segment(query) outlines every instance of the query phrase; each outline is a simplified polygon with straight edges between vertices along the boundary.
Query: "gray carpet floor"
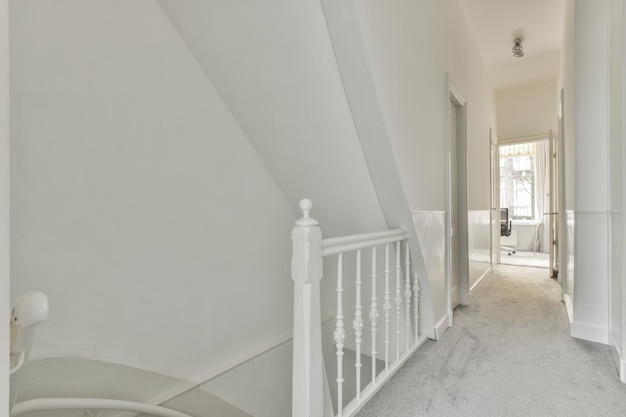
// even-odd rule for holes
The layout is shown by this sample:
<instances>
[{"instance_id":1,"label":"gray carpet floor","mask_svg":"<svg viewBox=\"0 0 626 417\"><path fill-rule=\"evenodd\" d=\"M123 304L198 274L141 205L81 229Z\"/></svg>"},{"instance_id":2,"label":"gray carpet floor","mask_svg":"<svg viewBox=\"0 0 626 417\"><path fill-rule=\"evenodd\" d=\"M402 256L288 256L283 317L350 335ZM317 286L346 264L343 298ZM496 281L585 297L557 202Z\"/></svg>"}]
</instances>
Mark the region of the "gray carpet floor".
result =
<instances>
[{"instance_id":1,"label":"gray carpet floor","mask_svg":"<svg viewBox=\"0 0 626 417\"><path fill-rule=\"evenodd\" d=\"M510 256L506 255L505 252L501 252L500 262L507 265L524 266L545 268L549 268L550 263L549 255L548 253L544 253L528 251L516 251L516 253Z\"/></svg>"},{"instance_id":2,"label":"gray carpet floor","mask_svg":"<svg viewBox=\"0 0 626 417\"><path fill-rule=\"evenodd\" d=\"M501 265L479 290L472 305L458 307L454 313L454 327L450 328L438 342L427 341L357 415L357 417L478 416L484 417L495 416L626 416L626 385L620 382L608 346L572 338L568 334L568 321L564 306L560 301L560 286L548 276L548 271L544 269Z\"/></svg>"}]
</instances>

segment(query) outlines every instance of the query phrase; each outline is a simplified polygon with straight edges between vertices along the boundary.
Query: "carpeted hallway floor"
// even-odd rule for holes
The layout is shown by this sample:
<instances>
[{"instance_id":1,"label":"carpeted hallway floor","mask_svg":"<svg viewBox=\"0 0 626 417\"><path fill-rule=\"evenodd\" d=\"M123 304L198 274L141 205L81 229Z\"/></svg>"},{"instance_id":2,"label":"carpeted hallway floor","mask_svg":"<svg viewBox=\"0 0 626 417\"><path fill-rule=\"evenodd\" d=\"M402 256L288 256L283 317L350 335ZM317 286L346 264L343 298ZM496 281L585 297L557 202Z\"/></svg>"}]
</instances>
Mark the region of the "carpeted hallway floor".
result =
<instances>
[{"instance_id":1,"label":"carpeted hallway floor","mask_svg":"<svg viewBox=\"0 0 626 417\"><path fill-rule=\"evenodd\" d=\"M470 306L459 306L454 313L454 327L448 330L438 342L428 341L356 416L361 417L473 416L487 417L530 416L626 416L626 385L620 383L608 346L571 338L568 334L568 322L564 306L560 301L560 286L549 277L546 269L509 266L501 265L481 288Z\"/></svg>"}]
</instances>

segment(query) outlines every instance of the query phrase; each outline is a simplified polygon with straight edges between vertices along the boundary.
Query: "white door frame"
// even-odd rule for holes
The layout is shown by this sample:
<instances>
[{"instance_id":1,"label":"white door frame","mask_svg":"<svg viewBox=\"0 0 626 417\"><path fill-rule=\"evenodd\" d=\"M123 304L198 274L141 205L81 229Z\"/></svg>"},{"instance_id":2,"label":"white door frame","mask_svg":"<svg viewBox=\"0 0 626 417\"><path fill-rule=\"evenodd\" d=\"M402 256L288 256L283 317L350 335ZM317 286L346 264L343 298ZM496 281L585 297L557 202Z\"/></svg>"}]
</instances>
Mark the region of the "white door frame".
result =
<instances>
[{"instance_id":1,"label":"white door frame","mask_svg":"<svg viewBox=\"0 0 626 417\"><path fill-rule=\"evenodd\" d=\"M498 140L498 147L525 143L546 141L549 145L549 150L552 151L551 142L553 133L551 129L548 132L527 136L507 138ZM548 225L547 232L544 228L544 233L548 232L550 235L550 239L552 239L552 226L553 214L551 197L550 195L549 201L550 205L549 212L544 214L548 217L547 224ZM553 177L552 176L552 155L550 152L549 163L547 174L549 177L549 190L551 194ZM552 241L550 241L550 252L553 251ZM553 262L551 258L549 262ZM499 175L499 169L498 171L498 177ZM499 158L499 151L498 156Z\"/></svg>"},{"instance_id":2,"label":"white door frame","mask_svg":"<svg viewBox=\"0 0 626 417\"><path fill-rule=\"evenodd\" d=\"M558 254L560 246L560 241L558 236L559 224L559 218L560 214L558 201L559 185L558 164L559 166L560 156L557 151L556 138L551 128L549 132L549 165L548 169L549 173L549 191L550 195L549 202L549 230L550 264L549 268L551 278L558 278Z\"/></svg>"},{"instance_id":3,"label":"white door frame","mask_svg":"<svg viewBox=\"0 0 626 417\"><path fill-rule=\"evenodd\" d=\"M491 219L492 223L491 240L491 263L492 271L495 266L500 265L500 201L499 196L500 192L499 175L499 150L497 138L494 135L491 127L489 136L490 140L490 162L491 166L490 179Z\"/></svg>"},{"instance_id":4,"label":"white door frame","mask_svg":"<svg viewBox=\"0 0 626 417\"><path fill-rule=\"evenodd\" d=\"M567 276L568 272L567 263L567 238L566 234L567 228L567 221L565 201L565 190L566 186L565 167L565 114L564 89L560 88L559 95L556 141L557 167L557 209L559 212L557 228L557 261L558 265L557 280L561 283L562 291L562 300L565 301L565 295L568 291L567 286Z\"/></svg>"},{"instance_id":5,"label":"white door frame","mask_svg":"<svg viewBox=\"0 0 626 417\"><path fill-rule=\"evenodd\" d=\"M458 213L459 217L458 226L458 236L459 246L458 250L459 280L458 288L459 298L459 304L466 305L470 303L469 284L468 234L467 184L467 130L466 126L467 116L467 101L447 74L447 87L446 114L450 113L450 103L454 103L457 108L458 115L457 170ZM451 135L449 123L447 123L447 200L446 263L448 325L453 326L453 314L451 294L452 290L451 257L451 206L452 202L451 189L451 174L450 141Z\"/></svg>"},{"instance_id":6,"label":"white door frame","mask_svg":"<svg viewBox=\"0 0 626 417\"><path fill-rule=\"evenodd\" d=\"M0 404L0 415L8 417L9 409L9 367L10 343L9 336L10 288L10 239L9 235L10 229L9 215L10 205L10 184L9 177L10 173L9 166L10 158L9 145L9 17L8 0L0 0L0 132L0 318L0 358Z\"/></svg>"}]
</instances>

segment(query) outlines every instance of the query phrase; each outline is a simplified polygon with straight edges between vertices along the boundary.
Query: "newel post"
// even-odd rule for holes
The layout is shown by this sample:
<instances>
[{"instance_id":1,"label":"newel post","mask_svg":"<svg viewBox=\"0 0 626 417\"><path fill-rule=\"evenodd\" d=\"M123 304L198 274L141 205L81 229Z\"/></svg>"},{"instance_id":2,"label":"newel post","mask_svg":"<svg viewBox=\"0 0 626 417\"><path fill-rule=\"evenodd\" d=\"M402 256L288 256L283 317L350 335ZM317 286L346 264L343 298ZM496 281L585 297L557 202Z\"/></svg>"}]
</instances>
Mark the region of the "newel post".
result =
<instances>
[{"instance_id":1,"label":"newel post","mask_svg":"<svg viewBox=\"0 0 626 417\"><path fill-rule=\"evenodd\" d=\"M294 282L294 311L293 356L292 409L292 417L323 417L323 367L321 333L320 292L320 282L322 275L322 242L321 231L317 221L309 216L312 205L311 199L303 199L299 204L304 216L296 222L292 232L293 249L292 254L292 278Z\"/></svg>"}]
</instances>

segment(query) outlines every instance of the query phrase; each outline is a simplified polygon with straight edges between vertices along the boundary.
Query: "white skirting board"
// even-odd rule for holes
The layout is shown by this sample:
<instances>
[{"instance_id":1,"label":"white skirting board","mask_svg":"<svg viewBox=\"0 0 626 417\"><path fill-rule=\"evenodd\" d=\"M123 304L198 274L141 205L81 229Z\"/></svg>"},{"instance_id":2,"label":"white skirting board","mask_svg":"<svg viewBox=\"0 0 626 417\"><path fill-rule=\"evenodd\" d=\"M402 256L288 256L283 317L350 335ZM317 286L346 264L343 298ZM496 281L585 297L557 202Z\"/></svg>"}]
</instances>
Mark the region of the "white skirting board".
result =
<instances>
[{"instance_id":1,"label":"white skirting board","mask_svg":"<svg viewBox=\"0 0 626 417\"><path fill-rule=\"evenodd\" d=\"M610 339L611 351L612 357L618 372L619 376L621 382L626 384L626 360L617 347L617 344L613 333L610 333Z\"/></svg>"},{"instance_id":2,"label":"white skirting board","mask_svg":"<svg viewBox=\"0 0 626 417\"><path fill-rule=\"evenodd\" d=\"M451 322L451 318L452 312L448 313L450 314L443 316L436 325L434 329L433 334L429 336L430 339L435 340L440 340L440 339L447 329L450 327L449 324Z\"/></svg>"},{"instance_id":3,"label":"white skirting board","mask_svg":"<svg viewBox=\"0 0 626 417\"><path fill-rule=\"evenodd\" d=\"M573 321L573 306L571 298L568 294L562 292L561 296L562 300L562 301L565 305L566 310L570 324L570 326Z\"/></svg>"},{"instance_id":4,"label":"white skirting board","mask_svg":"<svg viewBox=\"0 0 626 417\"><path fill-rule=\"evenodd\" d=\"M486 280L485 278L490 277L493 271L493 267L489 267L470 289L470 296L469 298L471 302L473 302L473 298L476 294L480 287Z\"/></svg>"},{"instance_id":5,"label":"white skirting board","mask_svg":"<svg viewBox=\"0 0 626 417\"><path fill-rule=\"evenodd\" d=\"M573 337L594 342L605 344L609 344L609 334L608 329L574 322L570 326L570 335Z\"/></svg>"},{"instance_id":6,"label":"white skirting board","mask_svg":"<svg viewBox=\"0 0 626 417\"><path fill-rule=\"evenodd\" d=\"M453 311L451 311L439 320L435 326L433 332L429 337L430 339L435 340L440 340L441 336L445 333L447 329L453 325ZM473 300L472 299L476 294L480 287L492 273L493 270L490 266L476 282L472 287L467 297L470 301L470 304Z\"/></svg>"}]
</instances>

